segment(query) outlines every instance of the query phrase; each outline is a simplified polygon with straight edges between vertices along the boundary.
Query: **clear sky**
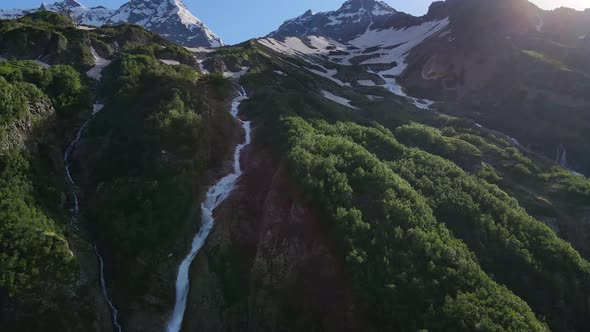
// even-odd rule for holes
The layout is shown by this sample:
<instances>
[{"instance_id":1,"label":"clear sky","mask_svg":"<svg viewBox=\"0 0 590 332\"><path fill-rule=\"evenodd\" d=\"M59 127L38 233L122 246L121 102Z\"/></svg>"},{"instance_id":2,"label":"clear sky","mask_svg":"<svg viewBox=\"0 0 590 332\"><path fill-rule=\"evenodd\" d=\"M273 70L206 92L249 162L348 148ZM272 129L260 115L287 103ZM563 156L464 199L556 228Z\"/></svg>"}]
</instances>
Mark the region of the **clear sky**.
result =
<instances>
[{"instance_id":1,"label":"clear sky","mask_svg":"<svg viewBox=\"0 0 590 332\"><path fill-rule=\"evenodd\" d=\"M333 10L338 8L346 0L183 0L189 9L227 43L231 44L243 41L250 38L262 36L274 30L287 19L300 15L308 9L312 9L315 12ZM428 7L432 0L384 0L395 9L417 15L422 15L426 13ZM590 7L590 2L586 0L532 0L536 4L545 9L551 9L561 6L565 6L580 9ZM38 7L42 0L0 0L0 9L25 8L31 8ZM77 0L88 7L101 5L110 8L117 8L127 0ZM50 3L58 0L43 0Z\"/></svg>"}]
</instances>

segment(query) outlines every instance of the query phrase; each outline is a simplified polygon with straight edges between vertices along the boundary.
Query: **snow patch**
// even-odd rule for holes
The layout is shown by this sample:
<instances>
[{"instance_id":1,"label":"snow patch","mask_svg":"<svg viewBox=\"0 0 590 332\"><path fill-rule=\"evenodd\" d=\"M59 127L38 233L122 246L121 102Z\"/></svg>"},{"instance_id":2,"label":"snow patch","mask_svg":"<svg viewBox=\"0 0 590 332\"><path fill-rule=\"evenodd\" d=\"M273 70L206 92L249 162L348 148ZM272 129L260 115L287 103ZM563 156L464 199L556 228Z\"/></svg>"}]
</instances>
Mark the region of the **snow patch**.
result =
<instances>
[{"instance_id":1,"label":"snow patch","mask_svg":"<svg viewBox=\"0 0 590 332\"><path fill-rule=\"evenodd\" d=\"M355 39L348 43L360 49L359 53L364 49L376 46L388 46L399 45L391 50L381 49L375 53L368 53L378 55L378 56L362 62L362 64L398 63L399 74L405 69L405 58L408 52L428 38L446 28L450 22L448 18L442 20L426 22L420 25L392 30L369 30Z\"/></svg>"},{"instance_id":2,"label":"snow patch","mask_svg":"<svg viewBox=\"0 0 590 332\"><path fill-rule=\"evenodd\" d=\"M197 62L199 66L200 71L204 74L209 74L209 71L205 68L203 62L205 61L203 60L197 60Z\"/></svg>"},{"instance_id":3,"label":"snow patch","mask_svg":"<svg viewBox=\"0 0 590 332\"><path fill-rule=\"evenodd\" d=\"M375 3L371 13L374 16L379 16L388 15L396 12L394 11L396 10L392 10L389 6L385 7L381 4L379 3Z\"/></svg>"},{"instance_id":4,"label":"snow patch","mask_svg":"<svg viewBox=\"0 0 590 332\"><path fill-rule=\"evenodd\" d=\"M288 76L287 74L279 70L275 70L274 72L279 75L284 76Z\"/></svg>"},{"instance_id":5,"label":"snow patch","mask_svg":"<svg viewBox=\"0 0 590 332\"><path fill-rule=\"evenodd\" d=\"M321 76L330 80L341 86L345 86L349 87L352 85L349 83L345 83L338 79L334 77L333 76L337 74L337 70L333 69L327 69L323 67L320 66L325 72L316 69L310 68L305 67L304 69L308 70L308 71L320 76Z\"/></svg>"},{"instance_id":6,"label":"snow patch","mask_svg":"<svg viewBox=\"0 0 590 332\"><path fill-rule=\"evenodd\" d=\"M323 96L328 99L341 105L345 106L349 108L358 110L358 108L351 105L351 101L344 98L336 95L324 90L321 90Z\"/></svg>"},{"instance_id":7,"label":"snow patch","mask_svg":"<svg viewBox=\"0 0 590 332\"><path fill-rule=\"evenodd\" d=\"M92 114L94 115L101 111L104 107L104 105L97 102L97 103L94 104Z\"/></svg>"},{"instance_id":8,"label":"snow patch","mask_svg":"<svg viewBox=\"0 0 590 332\"><path fill-rule=\"evenodd\" d=\"M215 52L215 49L202 47L184 47L189 51L195 53L210 53Z\"/></svg>"},{"instance_id":9,"label":"snow patch","mask_svg":"<svg viewBox=\"0 0 590 332\"><path fill-rule=\"evenodd\" d=\"M237 79L239 78L245 74L250 70L250 67L243 67L241 71L237 72L224 72L223 75L224 77L229 78Z\"/></svg>"},{"instance_id":10,"label":"snow patch","mask_svg":"<svg viewBox=\"0 0 590 332\"><path fill-rule=\"evenodd\" d=\"M385 97L380 96L370 95L366 95L366 96L370 101L374 101L383 99Z\"/></svg>"},{"instance_id":11,"label":"snow patch","mask_svg":"<svg viewBox=\"0 0 590 332\"><path fill-rule=\"evenodd\" d=\"M389 70L379 72L369 71L371 73L379 75L385 82L384 87L394 94L398 96L403 97L409 100L412 104L421 109L429 109L435 103L429 100L423 99L419 99L408 96L403 90L403 88L392 75L399 75L399 68L395 67Z\"/></svg>"},{"instance_id":12,"label":"snow patch","mask_svg":"<svg viewBox=\"0 0 590 332\"><path fill-rule=\"evenodd\" d=\"M102 77L102 70L111 63L110 61L103 58L99 56L95 49L91 45L90 50L91 48L91 53L95 61L95 66L88 71L87 74L89 77L99 81Z\"/></svg>"},{"instance_id":13,"label":"snow patch","mask_svg":"<svg viewBox=\"0 0 590 332\"><path fill-rule=\"evenodd\" d=\"M159 59L159 61L168 65L171 65L176 66L181 64L180 62L176 60L164 59Z\"/></svg>"},{"instance_id":14,"label":"snow patch","mask_svg":"<svg viewBox=\"0 0 590 332\"><path fill-rule=\"evenodd\" d=\"M31 60L40 66L44 68L48 68L52 67L48 64L38 59L41 59L40 58L33 60Z\"/></svg>"},{"instance_id":15,"label":"snow patch","mask_svg":"<svg viewBox=\"0 0 590 332\"><path fill-rule=\"evenodd\" d=\"M365 86L376 86L376 84L371 80L359 80L356 82L360 85Z\"/></svg>"},{"instance_id":16,"label":"snow patch","mask_svg":"<svg viewBox=\"0 0 590 332\"><path fill-rule=\"evenodd\" d=\"M283 42L273 38L260 39L259 43L280 53L297 56L314 55L323 55L329 53L329 51L334 50L346 51L346 47L344 45L329 39L323 37L312 36L308 37L287 37ZM301 38L306 38L310 46L303 42Z\"/></svg>"},{"instance_id":17,"label":"snow patch","mask_svg":"<svg viewBox=\"0 0 590 332\"><path fill-rule=\"evenodd\" d=\"M81 30L89 31L96 30L96 27L91 27L82 25L78 25L77 24L76 29Z\"/></svg>"}]
</instances>

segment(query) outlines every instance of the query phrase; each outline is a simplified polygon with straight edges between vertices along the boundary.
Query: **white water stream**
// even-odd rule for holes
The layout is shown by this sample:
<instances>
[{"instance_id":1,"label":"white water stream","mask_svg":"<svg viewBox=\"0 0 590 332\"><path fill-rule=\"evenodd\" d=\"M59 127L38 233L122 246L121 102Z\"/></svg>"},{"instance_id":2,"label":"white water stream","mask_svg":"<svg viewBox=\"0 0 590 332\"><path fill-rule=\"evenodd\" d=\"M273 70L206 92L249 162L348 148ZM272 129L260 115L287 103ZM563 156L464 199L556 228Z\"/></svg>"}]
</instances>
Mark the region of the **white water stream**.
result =
<instances>
[{"instance_id":1,"label":"white water stream","mask_svg":"<svg viewBox=\"0 0 590 332\"><path fill-rule=\"evenodd\" d=\"M239 96L233 100L230 114L239 121L245 132L245 139L244 143L237 145L234 154L233 172L220 180L208 190L205 201L201 205L202 214L201 223L201 228L193 240L191 250L180 265L176 283L176 301L174 309L167 326L167 332L178 332L181 328L186 307L187 298L189 290L189 272L190 266L196 256L204 244L214 224L213 212L229 195L235 187L237 180L242 173L240 162L240 158L243 148L250 144L251 140L251 123L248 121L241 121L238 117L238 109L241 102L247 99L244 89L240 87Z\"/></svg>"}]
</instances>

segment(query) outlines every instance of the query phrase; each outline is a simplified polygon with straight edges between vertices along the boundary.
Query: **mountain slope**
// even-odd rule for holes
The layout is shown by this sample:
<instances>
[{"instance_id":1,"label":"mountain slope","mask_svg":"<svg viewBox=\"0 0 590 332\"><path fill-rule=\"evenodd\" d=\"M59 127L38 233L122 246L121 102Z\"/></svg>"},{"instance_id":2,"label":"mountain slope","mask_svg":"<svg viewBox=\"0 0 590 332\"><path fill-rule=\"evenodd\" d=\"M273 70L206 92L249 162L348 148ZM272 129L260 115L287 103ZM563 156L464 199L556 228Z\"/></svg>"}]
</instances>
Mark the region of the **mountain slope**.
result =
<instances>
[{"instance_id":1,"label":"mountain slope","mask_svg":"<svg viewBox=\"0 0 590 332\"><path fill-rule=\"evenodd\" d=\"M0 21L0 109L0 206L0 331L110 331L113 324L111 316L118 309L118 319L127 331L145 325L153 328L165 320L173 295L176 259L168 256L172 251L180 256L190 239L189 234L196 228L192 214L193 198L201 195L204 187L220 170L235 137L234 122L225 107L230 89L226 81L200 78L194 56L185 49L139 27L130 25L112 26L92 30L76 29L71 21L55 13L40 11L20 19ZM161 262L157 269L146 268L145 262Z\"/></svg>"},{"instance_id":2,"label":"mountain slope","mask_svg":"<svg viewBox=\"0 0 590 332\"><path fill-rule=\"evenodd\" d=\"M568 167L579 172L590 172L590 146L583 133L590 129L587 108L590 104L585 92L589 85L589 65L587 60L590 55L586 35L590 28L590 10L583 12L567 9L544 11L525 0L477 1L457 0L433 3L427 15L418 17L383 9L383 18L378 21L367 9L385 5L373 0L352 0L346 2L338 11L304 15L286 22L264 42L269 47L289 54L303 56L312 55L323 69L342 65L349 66L335 71L320 70L329 76L341 79L348 72L356 72L357 81L343 80L344 84L382 86L401 96L411 95L416 105L423 108L437 101L437 107L445 112L466 116L487 127L505 132L533 150L553 160L560 160L562 155L555 157L556 151L568 150Z\"/></svg>"},{"instance_id":3,"label":"mountain slope","mask_svg":"<svg viewBox=\"0 0 590 332\"><path fill-rule=\"evenodd\" d=\"M509 68L520 75L575 75L580 65L536 48L508 48L513 40L529 32L546 41L534 7L519 1L488 2L480 13L465 0L434 4L429 15L418 19L396 13L378 29L363 25L361 33L338 41L325 36L269 37L195 54L135 25L119 25L87 30L52 12L38 12L20 19L0 21L0 195L0 238L19 241L0 241L0 330L110 331L112 308L119 310L116 322L126 331L163 331L174 308L176 271L193 245L203 245L190 266L190 285L181 330L220 331L534 331L585 332L590 324L590 180L565 168L571 147L560 149L559 164L504 133L474 121L456 100L436 97L437 86L408 85L436 50L447 52L470 41L477 56L459 48L468 60L481 65L485 49L493 57L523 56ZM340 18L358 20L351 7L368 18L366 1L347 1ZM433 81L454 68L430 66L423 76ZM494 44L488 49L470 33L484 33ZM217 195L208 189L220 182L232 188ZM579 134L575 123L559 123L560 130ZM243 146L246 123L251 126L251 144ZM473 88L471 101L476 102L485 89ZM206 197L206 207L220 203L214 211L200 208ZM491 94L501 92L496 85L487 84ZM495 105L491 98L481 100L481 106ZM431 96L432 102L407 95ZM559 30L579 34L579 27ZM506 38L505 32L526 31ZM94 243L102 260L94 258Z\"/></svg>"},{"instance_id":4,"label":"mountain slope","mask_svg":"<svg viewBox=\"0 0 590 332\"><path fill-rule=\"evenodd\" d=\"M50 4L43 3L38 9L18 10L0 10L0 19L14 19L39 10L53 11L60 13L73 19L78 24L93 26L124 24L136 24L161 35L172 41L186 46L195 47L201 46L208 47L218 47L223 45L223 41L189 11L181 0L160 0L154 1L132 0L124 4L117 10L113 10L102 7L87 8L75 0L66 0Z\"/></svg>"},{"instance_id":5,"label":"mountain slope","mask_svg":"<svg viewBox=\"0 0 590 332\"><path fill-rule=\"evenodd\" d=\"M590 270L588 262L531 213L540 216L554 211L529 209L538 203L517 191L516 196L528 209L523 209L502 190L522 186L532 191L545 186L550 192L540 193L551 205L566 204L588 210L589 181L515 149L508 138L479 127L470 121L418 110L405 100L377 87L348 86L331 77L321 78L324 73L311 62L318 59L272 50L265 39L218 52L204 65L211 70L248 72L241 78L251 98L244 102L244 115L256 125L253 147L242 184L228 204L220 206L218 223L201 257L196 262L186 326L208 326L211 331L249 324L262 332L297 326L304 330L325 329L338 326L358 326L362 330L444 330L445 326L474 330L482 320L494 321L483 329L545 330L544 324L536 322L511 294L526 302L538 318L542 316L553 331L582 331L587 324L585 300ZM309 305L309 309L297 311L304 303L322 303L331 298L339 298L350 308L338 323L328 308ZM469 268L458 243L464 243L486 275L502 286L498 288ZM437 260L435 244L441 236L461 263ZM329 265L311 287L307 274L315 263ZM223 312L219 320L202 319L199 313ZM457 273L461 282L448 281L447 268ZM418 211L415 216L393 211L397 208ZM439 292L450 296L448 304L438 301ZM345 269L330 265L332 253ZM314 286L327 291L311 294L304 290ZM324 287L324 278L338 280L338 284ZM431 213L437 225L431 233L428 218ZM470 306L477 307L478 317L470 317ZM517 313L519 318L493 308L502 308ZM425 253L414 246L427 242ZM280 164L274 167L263 161L270 159ZM390 189L392 201L382 203ZM538 289L552 289L538 297ZM423 201L432 212L421 210ZM263 196L261 204L251 194ZM577 183L578 190L564 183ZM332 243L317 234L327 234ZM356 296L345 298L351 290ZM513 293L503 293L503 286Z\"/></svg>"}]
</instances>

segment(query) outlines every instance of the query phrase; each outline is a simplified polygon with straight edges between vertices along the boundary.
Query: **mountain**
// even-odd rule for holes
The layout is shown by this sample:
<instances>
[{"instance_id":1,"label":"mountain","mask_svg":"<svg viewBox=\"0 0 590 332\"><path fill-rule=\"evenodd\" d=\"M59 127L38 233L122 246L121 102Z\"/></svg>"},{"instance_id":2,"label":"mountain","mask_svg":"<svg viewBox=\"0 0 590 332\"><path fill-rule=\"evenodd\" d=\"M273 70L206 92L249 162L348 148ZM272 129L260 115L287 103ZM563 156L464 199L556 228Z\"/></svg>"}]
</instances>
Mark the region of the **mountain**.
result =
<instances>
[{"instance_id":1,"label":"mountain","mask_svg":"<svg viewBox=\"0 0 590 332\"><path fill-rule=\"evenodd\" d=\"M102 7L87 8L75 0L66 0L50 4L43 3L38 9L18 10L0 10L0 18L13 19L39 10L54 11L65 15L71 18L78 24L94 26L125 24L135 24L157 33L172 41L186 46L195 47L201 46L208 47L218 47L224 45L223 41L189 11L181 0L132 0L124 4L117 10L113 10Z\"/></svg>"},{"instance_id":2,"label":"mountain","mask_svg":"<svg viewBox=\"0 0 590 332\"><path fill-rule=\"evenodd\" d=\"M584 157L588 132L587 75L586 12L566 10L544 11L522 0L452 0L434 3L426 15L418 18L388 9L380 2L348 1L336 12L312 14L304 30L288 24L268 36L219 49L187 49L137 25L119 24L88 29L52 11L36 11L21 18L0 21L0 331L258 331L526 331L586 332L590 323L590 181ZM145 15L155 7L134 3ZM119 13L128 20L136 13L125 8Z\"/></svg>"},{"instance_id":3,"label":"mountain","mask_svg":"<svg viewBox=\"0 0 590 332\"><path fill-rule=\"evenodd\" d=\"M587 93L582 92L587 88L590 71L588 40L586 36L590 30L590 10L583 12L562 8L547 12L524 0L477 0L472 2L457 0L433 3L425 16L417 17L397 12L381 2L370 0L349 0L337 11L314 14L309 12L285 23L261 42L274 49L291 55L298 54L321 64L326 74L330 63L348 66L358 72L357 80L342 84L364 84L382 86L399 95L407 96L419 106L434 103L447 112L469 117L482 125L505 132L533 150L553 159L555 151L559 146L571 147L574 151L569 165L578 171L590 172L590 146L584 138L583 131L590 123L585 111L590 104ZM563 132L560 128L570 128L579 127L576 131ZM332 70L331 79L344 74ZM551 108L544 111L539 108Z\"/></svg>"}]
</instances>

